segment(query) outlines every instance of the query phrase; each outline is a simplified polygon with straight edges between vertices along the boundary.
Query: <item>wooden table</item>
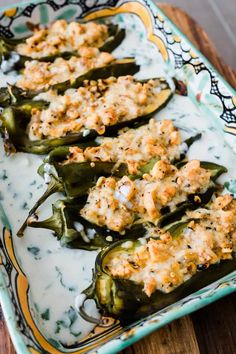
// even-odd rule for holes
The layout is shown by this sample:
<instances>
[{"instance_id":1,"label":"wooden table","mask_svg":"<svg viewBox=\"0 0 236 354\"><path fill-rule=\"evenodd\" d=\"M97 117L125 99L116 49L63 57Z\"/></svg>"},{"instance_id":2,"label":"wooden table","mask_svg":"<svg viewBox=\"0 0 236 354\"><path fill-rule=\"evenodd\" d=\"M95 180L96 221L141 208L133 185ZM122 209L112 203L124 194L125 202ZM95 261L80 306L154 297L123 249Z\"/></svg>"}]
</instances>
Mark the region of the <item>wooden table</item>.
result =
<instances>
[{"instance_id":1,"label":"wooden table","mask_svg":"<svg viewBox=\"0 0 236 354\"><path fill-rule=\"evenodd\" d=\"M236 354L236 293L188 316L184 317L170 324L123 351L123 354L220 354ZM159 5L164 11L201 51L212 63L215 67L228 81L236 89L236 73L221 61L214 47L205 32L188 16L180 9L164 4ZM15 353L2 316L0 316L0 354L13 354Z\"/></svg>"}]
</instances>

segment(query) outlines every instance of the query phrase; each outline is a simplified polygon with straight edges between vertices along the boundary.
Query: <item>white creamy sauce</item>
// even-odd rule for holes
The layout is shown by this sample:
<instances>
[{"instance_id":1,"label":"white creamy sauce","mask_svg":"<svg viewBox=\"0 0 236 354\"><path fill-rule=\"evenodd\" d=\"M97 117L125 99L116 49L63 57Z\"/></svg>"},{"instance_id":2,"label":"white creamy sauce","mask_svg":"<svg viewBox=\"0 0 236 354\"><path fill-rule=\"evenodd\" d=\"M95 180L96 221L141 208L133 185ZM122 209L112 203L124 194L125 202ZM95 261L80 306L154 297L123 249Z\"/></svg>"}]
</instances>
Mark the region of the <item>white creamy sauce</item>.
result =
<instances>
[{"instance_id":1,"label":"white creamy sauce","mask_svg":"<svg viewBox=\"0 0 236 354\"><path fill-rule=\"evenodd\" d=\"M0 68L2 72L6 74L11 71L13 70L15 63L17 63L20 57L18 56L20 55L15 52L12 52L12 53L9 59L7 60L2 59L4 60L2 60Z\"/></svg>"},{"instance_id":2,"label":"white creamy sauce","mask_svg":"<svg viewBox=\"0 0 236 354\"><path fill-rule=\"evenodd\" d=\"M84 303L85 299L86 299L86 295L84 294L80 294L76 296L75 301L75 307L77 310L78 312L79 310Z\"/></svg>"},{"instance_id":3,"label":"white creamy sauce","mask_svg":"<svg viewBox=\"0 0 236 354\"><path fill-rule=\"evenodd\" d=\"M17 72L13 70L14 66L14 64L18 61L19 57L20 56L16 53L13 53L9 59L7 60L2 60L0 67L0 83L1 87L5 87L9 84L15 84L18 79L20 76Z\"/></svg>"},{"instance_id":4,"label":"white creamy sauce","mask_svg":"<svg viewBox=\"0 0 236 354\"><path fill-rule=\"evenodd\" d=\"M5 157L1 143L0 160L0 200L12 226L14 246L18 260L29 281L30 287L30 299L32 311L40 329L46 337L66 344L72 344L80 340L92 330L93 325L83 320L78 314L77 310L85 298L79 294L91 283L93 269L97 252L92 252L62 248L50 231L38 229L28 228L21 239L16 237L16 232L26 217L29 209L42 194L46 187L44 180L37 175L37 169L43 158L34 155L19 153L11 157ZM175 96L166 108L158 114L158 119L171 119L178 126L187 130L188 134L192 131L196 133L200 130L203 135L201 140L193 144L188 153L190 159L198 159L215 162L226 166L229 170L228 174L220 178L222 182L236 178L235 168L236 158L232 150L224 142L223 135L218 131L213 118L205 115L186 97ZM156 47L145 39L145 29L139 18L132 15L122 15L123 22L117 21L128 29L126 38L120 47L113 51L115 55L121 57L136 56L138 62L142 67L140 72L136 74L137 78L151 78L165 75L164 65ZM51 214L51 203L58 199L59 195L53 195L40 209L40 219L44 219ZM8 82L14 83L17 78L15 72L5 75L1 72L0 77L1 86ZM99 316L93 302L85 305L90 315ZM92 229L88 238L95 236ZM144 30L140 35L140 28Z\"/></svg>"},{"instance_id":5,"label":"white creamy sauce","mask_svg":"<svg viewBox=\"0 0 236 354\"><path fill-rule=\"evenodd\" d=\"M0 79L1 87L7 87L8 84L15 84L16 80L17 82L17 77L18 77L16 72L12 71L11 70L10 74L4 74L1 69L0 72Z\"/></svg>"}]
</instances>

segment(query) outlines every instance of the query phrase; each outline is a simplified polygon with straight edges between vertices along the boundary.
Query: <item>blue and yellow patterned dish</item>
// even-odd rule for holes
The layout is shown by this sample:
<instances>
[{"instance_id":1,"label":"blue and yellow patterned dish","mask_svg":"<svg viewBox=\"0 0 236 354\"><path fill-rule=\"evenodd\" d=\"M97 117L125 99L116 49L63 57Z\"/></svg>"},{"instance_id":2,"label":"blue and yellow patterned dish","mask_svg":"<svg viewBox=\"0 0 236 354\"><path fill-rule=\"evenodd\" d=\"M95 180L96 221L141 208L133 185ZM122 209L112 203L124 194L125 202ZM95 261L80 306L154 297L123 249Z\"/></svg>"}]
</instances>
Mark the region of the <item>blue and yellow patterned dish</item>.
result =
<instances>
[{"instance_id":1,"label":"blue and yellow patterned dish","mask_svg":"<svg viewBox=\"0 0 236 354\"><path fill-rule=\"evenodd\" d=\"M94 328L86 326L73 307L74 299L79 292L89 284L96 253L92 251L85 267L79 266L84 264L83 251L63 250L47 231L27 230L27 237L18 240L15 234L28 209L42 192L43 184L36 172L41 158L20 153L8 159L5 157L1 145L0 170L0 212L1 224L0 247L0 298L3 311L16 350L18 354L56 353L115 353L130 345L153 331L178 318L194 311L236 290L236 270L232 273L203 289L145 319L126 328L121 328L119 322L110 320L106 328ZM219 162L226 166L229 171L222 181L226 189L231 193L236 194L236 172L234 166L236 159L236 93L213 68L210 64L150 0L129 1L125 0L42 0L25 3L17 7L2 10L0 16L0 35L10 38L15 37L24 37L28 31L27 22L46 24L56 19L65 19L69 21L83 18L90 20L110 17L112 21L127 29L127 36L124 42L115 52L116 56L135 56L142 69L138 77L173 76L187 84L188 97L176 96L157 117L173 119L180 128L203 132L203 139L190 150L190 157ZM3 75L2 79L11 80ZM43 209L42 214L48 212Z\"/></svg>"}]
</instances>

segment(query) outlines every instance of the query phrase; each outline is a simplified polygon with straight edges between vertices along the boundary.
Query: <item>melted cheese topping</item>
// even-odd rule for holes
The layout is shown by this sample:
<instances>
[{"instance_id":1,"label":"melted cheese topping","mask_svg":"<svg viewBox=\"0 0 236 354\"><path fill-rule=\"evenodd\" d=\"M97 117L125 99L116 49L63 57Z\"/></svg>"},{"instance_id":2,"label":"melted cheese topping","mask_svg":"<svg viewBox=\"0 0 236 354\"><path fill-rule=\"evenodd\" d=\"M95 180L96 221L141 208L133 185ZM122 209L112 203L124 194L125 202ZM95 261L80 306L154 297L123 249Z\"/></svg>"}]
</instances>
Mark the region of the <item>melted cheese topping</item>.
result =
<instances>
[{"instance_id":1,"label":"melted cheese topping","mask_svg":"<svg viewBox=\"0 0 236 354\"><path fill-rule=\"evenodd\" d=\"M168 206L170 211L174 210L177 204L186 201L189 194L196 193L203 193L209 188L210 182L211 172L201 168L199 160L192 160L179 170L168 162L164 160L159 160L154 166L150 173L143 176L143 179L139 179L132 181L129 177L125 176L119 180L113 177L106 178L102 177L98 180L96 186L90 190L87 201L84 207L81 211L82 216L91 222L101 226L106 226L110 229L116 231L121 232L132 225L136 219L149 222L156 223L161 216L161 209Z\"/></svg>"},{"instance_id":2,"label":"melted cheese topping","mask_svg":"<svg viewBox=\"0 0 236 354\"><path fill-rule=\"evenodd\" d=\"M144 165L153 158L167 158L172 161L180 158L181 150L180 146L181 142L180 134L173 124L171 120L164 120L159 122L154 119L151 119L148 124L137 129L131 129L120 132L118 138L99 138L100 146L96 147L89 147L83 150L78 147L70 147L70 157L64 162L66 163L90 161L117 162L117 164L126 163L130 174L137 174L140 167Z\"/></svg>"},{"instance_id":3,"label":"melted cheese topping","mask_svg":"<svg viewBox=\"0 0 236 354\"><path fill-rule=\"evenodd\" d=\"M153 229L149 230L149 236L153 238L157 233L160 239L150 238L148 242L135 247L131 244L127 245L127 242L123 244L123 250L114 251L110 258L106 257L106 271L111 275L119 278L128 279L143 285L143 291L149 296L158 290L168 293L192 277L199 270L205 269L211 265L223 260L232 259L233 254L236 250L236 201L229 195L225 195L216 199L209 209L200 209L196 211L187 213L190 218L197 218L193 221L190 221L181 235L173 237L167 232Z\"/></svg>"},{"instance_id":4,"label":"melted cheese topping","mask_svg":"<svg viewBox=\"0 0 236 354\"><path fill-rule=\"evenodd\" d=\"M64 136L70 133L80 132L86 129L91 129L96 130L98 134L104 134L106 126L114 125L121 122L130 120L149 113L150 105L156 104L156 94L160 89L157 81L151 79L144 83L137 82L132 76L125 76L117 78L111 77L109 79L96 81L84 82L84 86L77 89L70 89L66 91L64 95L57 95L55 92L49 91L38 96L40 98L48 100L50 103L49 108L41 111L36 109L32 109L32 117L28 127L29 136L31 140L36 140L48 137L54 138Z\"/></svg>"},{"instance_id":5,"label":"melted cheese topping","mask_svg":"<svg viewBox=\"0 0 236 354\"><path fill-rule=\"evenodd\" d=\"M72 82L78 77L84 74L92 69L101 67L106 65L112 62L115 58L110 54L105 52L101 52L96 48L88 48L84 47L80 52L81 57L72 57L68 60L61 58L57 58L53 63L47 62L42 62L35 60L30 61L26 62L25 67L23 74L17 82L17 86L25 90L32 90L36 91L49 88L49 86L69 80Z\"/></svg>"},{"instance_id":6,"label":"melted cheese topping","mask_svg":"<svg viewBox=\"0 0 236 354\"><path fill-rule=\"evenodd\" d=\"M34 33L31 37L27 38L25 43L17 44L16 50L19 54L36 59L48 56L57 55L64 52L78 52L79 49L84 46L89 47L101 47L105 42L109 35L107 26L102 24L98 24L94 22L90 22L83 24L76 22L67 23L65 20L57 20L49 28L35 29Z\"/></svg>"}]
</instances>

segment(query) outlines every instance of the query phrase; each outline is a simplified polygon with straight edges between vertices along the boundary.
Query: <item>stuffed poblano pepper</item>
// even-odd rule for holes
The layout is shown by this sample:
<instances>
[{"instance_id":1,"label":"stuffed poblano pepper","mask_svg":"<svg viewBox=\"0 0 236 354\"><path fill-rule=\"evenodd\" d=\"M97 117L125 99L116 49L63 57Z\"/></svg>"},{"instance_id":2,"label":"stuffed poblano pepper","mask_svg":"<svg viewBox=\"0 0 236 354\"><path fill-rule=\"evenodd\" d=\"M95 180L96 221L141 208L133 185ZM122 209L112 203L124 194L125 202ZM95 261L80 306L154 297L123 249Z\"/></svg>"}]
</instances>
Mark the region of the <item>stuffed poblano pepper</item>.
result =
<instances>
[{"instance_id":1,"label":"stuffed poblano pepper","mask_svg":"<svg viewBox=\"0 0 236 354\"><path fill-rule=\"evenodd\" d=\"M179 300L213 282L236 269L236 261L235 257L236 247L236 201L229 194L217 198L206 208L188 212L184 220L165 229L150 228L145 239L120 241L101 251L97 258L93 283L84 293L87 299L94 299L102 315L118 318L124 324L140 319L157 311ZM87 320L94 321L85 311L82 305L80 311L82 316Z\"/></svg>"},{"instance_id":2,"label":"stuffed poblano pepper","mask_svg":"<svg viewBox=\"0 0 236 354\"><path fill-rule=\"evenodd\" d=\"M57 146L73 144L82 141L87 141L95 138L96 136L103 135L111 136L124 126L138 126L143 124L147 121L158 111L165 106L172 96L172 92L166 80L162 78L151 79L142 81L138 81L132 76L122 76L118 78L112 77L104 80L90 81L84 81L83 86L76 89L69 89L63 95L59 95L54 91L50 91L40 94L38 98L48 103L48 107L34 107L36 101L32 101L32 109L30 109L30 103L8 107L0 115L2 133L6 141L6 151L9 152L7 143L11 142L10 148L13 145L17 151L21 151L38 154L45 154Z\"/></svg>"},{"instance_id":3,"label":"stuffed poblano pepper","mask_svg":"<svg viewBox=\"0 0 236 354\"><path fill-rule=\"evenodd\" d=\"M135 179L130 178L126 175L121 178L113 177L100 177L95 187L91 188L87 197L77 199L64 201L60 201L53 205L53 216L43 221L38 221L34 215L27 219L27 225L34 227L52 229L62 244L71 247L79 247L84 237L85 228L93 229L97 239L87 237L87 248L98 248L98 240L100 240L99 246L116 241L118 239L137 238L143 235L148 225L167 224L179 219L189 209L194 209L208 203L217 187L213 181L216 174L219 175L219 171L226 172L223 167L215 164L200 162L196 160L190 161L178 170L175 166L166 161L160 160L154 166L149 174L145 174L143 178ZM19 231L17 236L22 236L25 225ZM73 231L69 235L65 228ZM169 219L163 222L164 217ZM69 211L73 208L73 214ZM205 163L207 168L202 167Z\"/></svg>"},{"instance_id":4,"label":"stuffed poblano pepper","mask_svg":"<svg viewBox=\"0 0 236 354\"><path fill-rule=\"evenodd\" d=\"M13 51L19 55L19 59L16 64L16 68L23 68L26 62L37 59L37 60L47 62L53 62L57 57L68 58L75 56L82 56L84 48L90 47L97 48L105 52L111 52L121 43L125 36L125 29L119 29L118 25L110 24L101 24L94 22L81 23L75 22L68 23L64 20L58 20L47 28L39 28L35 26L33 35L23 39L11 39L0 37L0 62L4 59L8 59Z\"/></svg>"},{"instance_id":5,"label":"stuffed poblano pepper","mask_svg":"<svg viewBox=\"0 0 236 354\"><path fill-rule=\"evenodd\" d=\"M86 203L80 212L81 216L92 223L120 233L128 232L129 228L136 223L141 223L150 222L161 226L179 219L184 212L189 208L195 208L208 203L217 187L215 183L215 176L227 171L224 167L211 163L194 160L187 162L179 169L166 160L158 160L149 173L144 174L142 178L134 179L127 175L121 178L112 177L100 177L94 187L90 189Z\"/></svg>"},{"instance_id":6,"label":"stuffed poblano pepper","mask_svg":"<svg viewBox=\"0 0 236 354\"><path fill-rule=\"evenodd\" d=\"M200 138L202 134L198 134L187 139L183 143L179 132L170 120L157 121L152 118L149 123L136 129L120 130L118 137L111 138L105 137L97 139L93 146L89 143L78 146L66 147L58 147L51 152L39 169L39 174L44 177L48 185L47 189L29 212L29 216L36 212L37 208L52 194L58 192L63 192L68 199L77 198L87 193L89 189L95 185L99 177L103 176L107 177L112 175L117 177L121 177L125 175L130 175L133 179L141 177L145 173L149 172L157 161L164 158L174 163L178 163L186 158L186 152L193 142ZM26 225L26 221L19 232L21 235Z\"/></svg>"},{"instance_id":7,"label":"stuffed poblano pepper","mask_svg":"<svg viewBox=\"0 0 236 354\"><path fill-rule=\"evenodd\" d=\"M82 87L85 80L90 80L105 79L111 76L116 77L129 74L129 75L133 75L139 70L139 66L135 62L134 58L115 59L110 53L100 52L95 48L85 48L86 50L91 52L91 57L72 57L68 60L61 58L57 58L53 63L34 61L26 62L26 66L16 84L6 87L0 88L0 106L4 107L20 105L29 100L32 99L41 93L50 90L54 90L60 95L68 89Z\"/></svg>"},{"instance_id":8,"label":"stuffed poblano pepper","mask_svg":"<svg viewBox=\"0 0 236 354\"><path fill-rule=\"evenodd\" d=\"M100 227L91 223L80 216L79 212L83 206L86 200L86 196L72 202L67 200L59 200L52 205L53 215L46 220L42 221L37 221L37 217L33 214L28 220L28 225L32 227L41 228L45 228L53 231L55 236L59 240L61 245L70 248L79 249L94 250L108 245L118 240L123 236L118 233L111 231L104 227ZM132 226L129 231L129 237L137 238L137 235L143 236L146 232L146 225L137 224Z\"/></svg>"},{"instance_id":9,"label":"stuffed poblano pepper","mask_svg":"<svg viewBox=\"0 0 236 354\"><path fill-rule=\"evenodd\" d=\"M152 118L148 124L135 129L123 130L119 131L118 137L111 138L107 137L103 137L96 139L96 141L69 147L65 146L56 148L51 152L40 167L38 172L42 176L49 180L52 176L52 182L49 186L47 194L51 194L49 190L53 187L55 191L55 181L57 182L59 191L63 190L67 198L77 198L87 193L89 188L93 187L100 176L107 176L114 175L118 177L129 175L133 178L141 177L145 173L149 172L157 161L164 158L176 164L185 159L187 151L194 141L200 139L201 133L191 137L182 142L179 131L174 126L172 121L166 120L158 122Z\"/></svg>"}]
</instances>

